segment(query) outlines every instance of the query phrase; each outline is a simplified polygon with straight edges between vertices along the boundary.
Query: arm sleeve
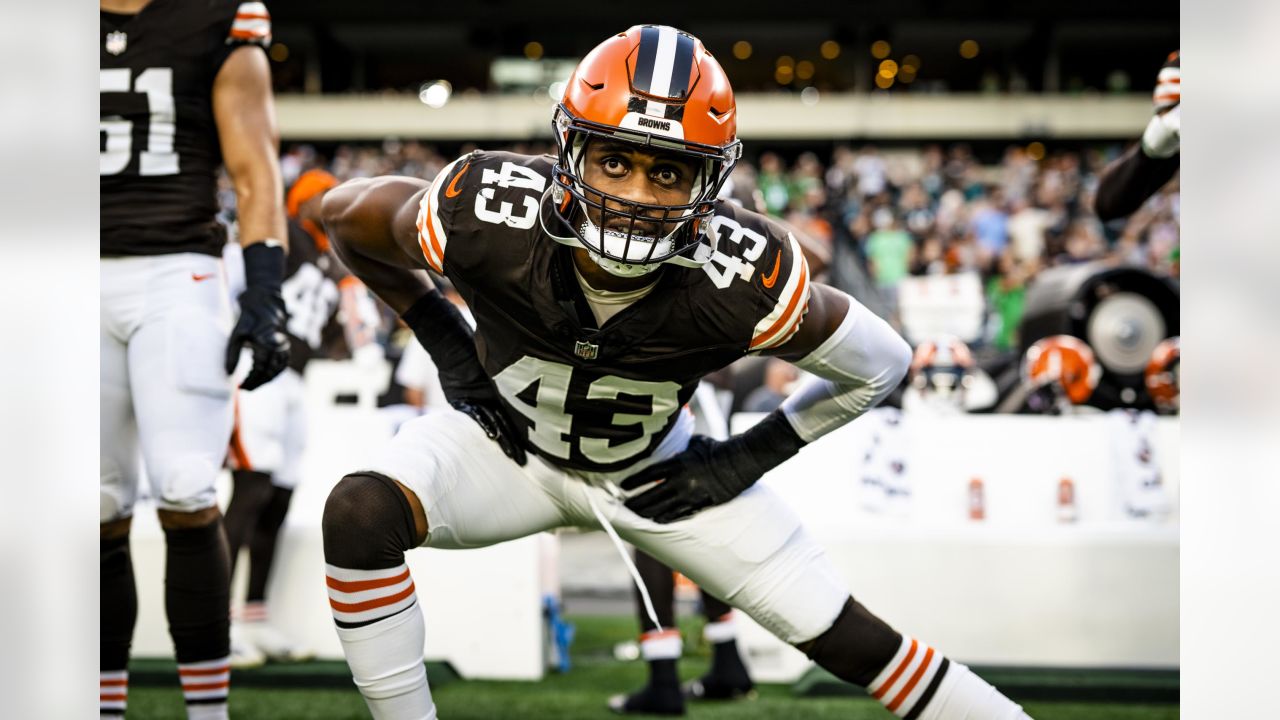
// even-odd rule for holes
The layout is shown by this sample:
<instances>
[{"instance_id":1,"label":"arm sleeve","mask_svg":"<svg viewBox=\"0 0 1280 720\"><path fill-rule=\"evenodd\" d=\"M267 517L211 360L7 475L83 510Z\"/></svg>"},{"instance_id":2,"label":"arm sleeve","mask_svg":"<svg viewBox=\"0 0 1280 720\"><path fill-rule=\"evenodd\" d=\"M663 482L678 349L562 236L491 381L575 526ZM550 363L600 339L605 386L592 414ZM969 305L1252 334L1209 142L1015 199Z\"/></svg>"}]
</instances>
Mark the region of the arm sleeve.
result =
<instances>
[{"instance_id":1,"label":"arm sleeve","mask_svg":"<svg viewBox=\"0 0 1280 720\"><path fill-rule=\"evenodd\" d=\"M844 319L832 335L812 352L796 362L796 366L813 374L779 408L803 441L811 442L854 419L876 405L898 386L907 372L911 358L911 347L884 321L854 299L849 297L849 309Z\"/></svg>"},{"instance_id":2,"label":"arm sleeve","mask_svg":"<svg viewBox=\"0 0 1280 720\"><path fill-rule=\"evenodd\" d=\"M1180 155L1176 154L1166 159L1151 158L1142 151L1141 143L1137 143L1120 158L1105 169L1101 175L1095 199L1095 210L1100 219L1106 221L1130 215L1135 211L1154 193L1172 178L1180 167Z\"/></svg>"}]
</instances>

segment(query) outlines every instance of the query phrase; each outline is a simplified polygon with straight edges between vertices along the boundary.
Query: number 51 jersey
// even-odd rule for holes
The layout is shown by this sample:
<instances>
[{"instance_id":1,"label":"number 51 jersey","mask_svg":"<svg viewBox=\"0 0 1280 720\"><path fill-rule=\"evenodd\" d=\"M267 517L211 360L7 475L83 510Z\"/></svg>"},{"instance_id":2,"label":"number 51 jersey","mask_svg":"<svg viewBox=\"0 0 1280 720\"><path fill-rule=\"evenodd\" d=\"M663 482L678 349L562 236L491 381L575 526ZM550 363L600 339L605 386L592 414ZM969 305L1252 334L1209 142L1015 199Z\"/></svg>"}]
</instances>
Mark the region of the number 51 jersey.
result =
<instances>
[{"instance_id":1,"label":"number 51 jersey","mask_svg":"<svg viewBox=\"0 0 1280 720\"><path fill-rule=\"evenodd\" d=\"M477 151L453 162L438 175L423 198L418 217L419 242L427 264L453 281L476 317L478 355L518 422L526 429L529 448L560 468L581 473L613 475L648 457L675 424L679 409L690 399L700 378L751 352L767 350L785 343L798 329L808 305L809 271L795 238L773 221L729 203L718 203L710 224L719 237L718 249L701 269L664 265L653 290L596 329L575 277L570 248L550 238L539 218L543 196L551 181L552 157Z\"/></svg>"},{"instance_id":2,"label":"number 51 jersey","mask_svg":"<svg viewBox=\"0 0 1280 720\"><path fill-rule=\"evenodd\" d=\"M270 43L270 21L264 3L233 0L153 0L134 16L102 12L100 24L100 252L102 256L150 255L189 252L219 255L226 233L214 218L217 210L215 173L222 160L212 101L213 80L229 55L244 43L264 46Z\"/></svg>"}]
</instances>

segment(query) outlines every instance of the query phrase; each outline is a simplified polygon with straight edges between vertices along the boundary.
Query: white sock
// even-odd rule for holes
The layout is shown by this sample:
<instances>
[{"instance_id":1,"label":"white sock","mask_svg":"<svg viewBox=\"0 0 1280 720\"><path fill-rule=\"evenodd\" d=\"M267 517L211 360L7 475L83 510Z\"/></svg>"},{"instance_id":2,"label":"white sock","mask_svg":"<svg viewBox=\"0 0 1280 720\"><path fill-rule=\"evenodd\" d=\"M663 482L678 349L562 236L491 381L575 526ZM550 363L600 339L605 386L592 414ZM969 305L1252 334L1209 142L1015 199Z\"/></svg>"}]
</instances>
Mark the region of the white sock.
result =
<instances>
[{"instance_id":1,"label":"white sock","mask_svg":"<svg viewBox=\"0 0 1280 720\"><path fill-rule=\"evenodd\" d=\"M734 614L732 610L713 621L708 622L704 625L703 636L709 642L715 644L736 640L737 632Z\"/></svg>"},{"instance_id":2,"label":"white sock","mask_svg":"<svg viewBox=\"0 0 1280 720\"><path fill-rule=\"evenodd\" d=\"M374 720L435 720L437 713L428 683L423 658L425 626L421 607L415 602L412 606L392 616L361 627L336 629L355 683L363 695Z\"/></svg>"},{"instance_id":3,"label":"white sock","mask_svg":"<svg viewBox=\"0 0 1280 720\"><path fill-rule=\"evenodd\" d=\"M117 720L124 716L127 701L128 683L128 673L126 669L116 671L100 671L100 717L104 720Z\"/></svg>"},{"instance_id":4,"label":"white sock","mask_svg":"<svg viewBox=\"0 0 1280 720\"><path fill-rule=\"evenodd\" d=\"M677 659L682 655L682 638L679 631L673 628L648 631L641 635L640 647L642 658L647 661Z\"/></svg>"},{"instance_id":5,"label":"white sock","mask_svg":"<svg viewBox=\"0 0 1280 720\"><path fill-rule=\"evenodd\" d=\"M1031 720L1021 707L1003 695L994 687L976 675L967 666L952 661L934 696L919 716L919 720Z\"/></svg>"},{"instance_id":6,"label":"white sock","mask_svg":"<svg viewBox=\"0 0 1280 720\"><path fill-rule=\"evenodd\" d=\"M1001 694L992 686L971 672L965 665L951 661L929 646L906 635L894 657L868 686L869 693L898 717L910 720L1031 720L1020 707Z\"/></svg>"},{"instance_id":7,"label":"white sock","mask_svg":"<svg viewBox=\"0 0 1280 720\"><path fill-rule=\"evenodd\" d=\"M230 673L229 656L217 659L190 663L178 663L178 671L186 705L188 720L226 720Z\"/></svg>"}]
</instances>

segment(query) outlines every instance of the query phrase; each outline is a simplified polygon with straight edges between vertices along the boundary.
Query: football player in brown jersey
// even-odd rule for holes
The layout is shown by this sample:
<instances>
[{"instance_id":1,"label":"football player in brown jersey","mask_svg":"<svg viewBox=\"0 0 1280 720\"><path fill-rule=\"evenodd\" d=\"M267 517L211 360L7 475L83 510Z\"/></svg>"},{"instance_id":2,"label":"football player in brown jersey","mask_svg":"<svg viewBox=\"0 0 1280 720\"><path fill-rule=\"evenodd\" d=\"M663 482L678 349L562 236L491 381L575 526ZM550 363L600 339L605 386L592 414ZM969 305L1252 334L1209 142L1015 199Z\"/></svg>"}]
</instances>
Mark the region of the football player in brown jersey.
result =
<instances>
[{"instance_id":1,"label":"football player in brown jersey","mask_svg":"<svg viewBox=\"0 0 1280 720\"><path fill-rule=\"evenodd\" d=\"M609 530L742 611L838 676L866 688L891 711L906 718L1018 720L1025 713L963 665L887 625L852 598L827 555L782 501L756 480L810 443L868 410L899 384L910 363L911 349L888 325L846 294L813 281L795 238L771 219L714 199L740 155L733 93L723 69L696 38L669 26L636 26L608 38L584 58L570 79L552 124L559 151L553 158L478 151L450 163L431 183L407 177L351 181L328 192L322 205L326 229L349 268L401 315L438 363L447 399L463 412L431 413L406 423L395 438L338 482L325 505L323 529L329 599L347 661L375 718L436 718L423 663L424 619L403 553L415 547L474 548L565 525ZM749 353L777 354L814 374L784 404L747 432L719 441L691 434L692 418L680 411L703 376ZM448 276L477 319L475 335L431 286L426 269Z\"/></svg>"},{"instance_id":2,"label":"football player in brown jersey","mask_svg":"<svg viewBox=\"0 0 1280 720\"><path fill-rule=\"evenodd\" d=\"M233 389L230 375L244 345L253 350L253 365L241 388L249 390L267 381L284 369L288 350L281 285L285 248L285 229L270 71L264 47L270 42L270 21L262 2L221 1L101 0L100 64L101 446L100 705L103 717L124 715L127 698L127 662L138 608L128 539L139 478L138 456L144 461L166 541L165 605L188 713L190 718L225 718L229 684L228 551L213 487L231 434ZM248 280L233 330L220 256L227 234L217 222L215 172L224 162L239 195L239 223Z\"/></svg>"}]
</instances>

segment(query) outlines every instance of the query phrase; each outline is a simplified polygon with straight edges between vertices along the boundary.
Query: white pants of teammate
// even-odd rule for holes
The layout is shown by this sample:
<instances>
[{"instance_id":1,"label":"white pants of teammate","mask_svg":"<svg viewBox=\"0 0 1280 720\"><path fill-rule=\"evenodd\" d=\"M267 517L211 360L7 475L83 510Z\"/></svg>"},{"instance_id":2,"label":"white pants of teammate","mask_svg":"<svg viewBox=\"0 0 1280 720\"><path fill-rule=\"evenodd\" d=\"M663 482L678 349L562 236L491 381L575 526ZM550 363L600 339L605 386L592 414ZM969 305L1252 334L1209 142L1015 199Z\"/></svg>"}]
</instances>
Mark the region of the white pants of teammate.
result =
<instances>
[{"instance_id":1,"label":"white pants of teammate","mask_svg":"<svg viewBox=\"0 0 1280 720\"><path fill-rule=\"evenodd\" d=\"M240 468L271 474L273 485L291 489L296 487L300 476L300 465L306 438L305 390L302 376L290 367L269 382L250 392L238 393L237 426L238 436L243 457L237 458Z\"/></svg>"},{"instance_id":2,"label":"white pants of teammate","mask_svg":"<svg viewBox=\"0 0 1280 720\"><path fill-rule=\"evenodd\" d=\"M404 484L416 494L426 511L429 529L425 547L456 549L482 547L562 526L601 528L596 509L625 541L681 572L706 591L740 609L788 643L814 639L833 624L850 593L821 547L801 526L796 514L768 488L756 484L733 500L672 524L658 524L626 509L616 482L640 467L589 482L558 469L531 454L524 469L508 459L469 416L443 408L405 423L392 441L363 470L379 472ZM678 423L651 458L654 462L681 451L688 442L692 418L682 411Z\"/></svg>"},{"instance_id":3,"label":"white pants of teammate","mask_svg":"<svg viewBox=\"0 0 1280 720\"><path fill-rule=\"evenodd\" d=\"M222 364L232 320L220 258L200 254L185 253L147 257L103 258L100 262L100 442L101 522L129 517L138 494L139 453L159 508L191 513L215 505L214 481L223 463L232 426L232 386Z\"/></svg>"}]
</instances>

